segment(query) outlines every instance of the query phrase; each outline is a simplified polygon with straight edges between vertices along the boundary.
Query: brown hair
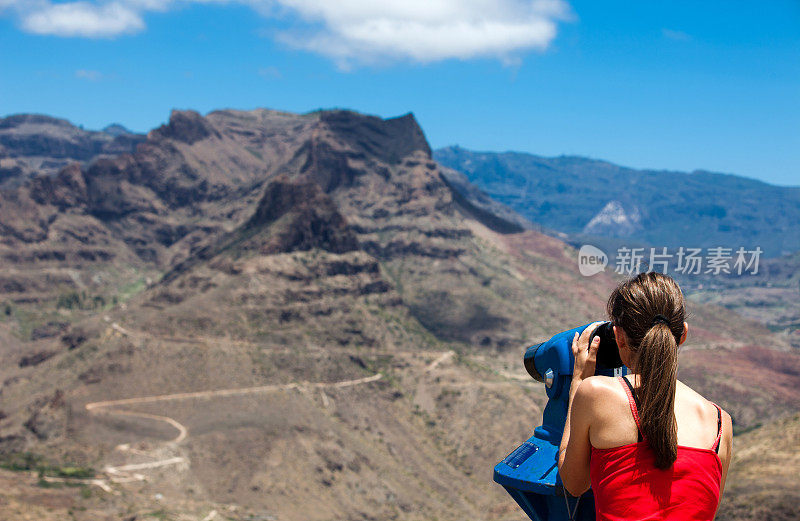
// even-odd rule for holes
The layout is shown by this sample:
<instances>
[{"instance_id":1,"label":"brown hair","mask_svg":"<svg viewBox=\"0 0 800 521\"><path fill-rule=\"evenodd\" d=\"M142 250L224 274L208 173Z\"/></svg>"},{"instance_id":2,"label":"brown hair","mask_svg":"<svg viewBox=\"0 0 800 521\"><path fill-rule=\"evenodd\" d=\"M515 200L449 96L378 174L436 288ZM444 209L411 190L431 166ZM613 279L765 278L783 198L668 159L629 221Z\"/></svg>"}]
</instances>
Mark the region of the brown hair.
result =
<instances>
[{"instance_id":1,"label":"brown hair","mask_svg":"<svg viewBox=\"0 0 800 521\"><path fill-rule=\"evenodd\" d=\"M624 331L629 347L633 354L632 369L640 375L640 386L635 390L640 406L639 412L642 435L654 452L656 468L668 469L677 458L677 426L674 411L677 371L677 353L685 318L685 312L683 295L677 283L669 276L656 272L642 273L618 286L612 293L607 304L607 312L613 324Z\"/></svg>"}]
</instances>

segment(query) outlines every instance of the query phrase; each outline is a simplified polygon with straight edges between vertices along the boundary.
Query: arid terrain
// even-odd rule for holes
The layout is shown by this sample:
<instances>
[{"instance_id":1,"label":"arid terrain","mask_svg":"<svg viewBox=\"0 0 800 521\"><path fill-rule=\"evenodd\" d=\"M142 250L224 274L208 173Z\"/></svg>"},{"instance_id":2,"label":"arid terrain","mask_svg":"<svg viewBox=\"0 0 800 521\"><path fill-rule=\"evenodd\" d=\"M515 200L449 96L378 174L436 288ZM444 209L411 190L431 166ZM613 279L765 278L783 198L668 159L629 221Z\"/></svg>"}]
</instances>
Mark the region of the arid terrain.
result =
<instances>
[{"instance_id":1,"label":"arid terrain","mask_svg":"<svg viewBox=\"0 0 800 521\"><path fill-rule=\"evenodd\" d=\"M604 274L585 279L578 273L575 249L489 200L480 204L445 179L413 115L384 120L347 111L323 111L302 115L266 110L224 112L174 111L168 124L151 131L132 151L69 164L56 172L19 173L0 190L0 457L0 519L343 520L524 519L524 514L492 479L492 466L526 438L540 422L544 389L524 372L521 357L524 348L562 330L603 317L605 299L617 281ZM797 519L797 474L800 469L796 416L800 402L800 356L787 329L776 330L758 313L708 299L690 300L691 334L681 353L681 379L724 407L734 417L736 457L718 519Z\"/></svg>"}]
</instances>

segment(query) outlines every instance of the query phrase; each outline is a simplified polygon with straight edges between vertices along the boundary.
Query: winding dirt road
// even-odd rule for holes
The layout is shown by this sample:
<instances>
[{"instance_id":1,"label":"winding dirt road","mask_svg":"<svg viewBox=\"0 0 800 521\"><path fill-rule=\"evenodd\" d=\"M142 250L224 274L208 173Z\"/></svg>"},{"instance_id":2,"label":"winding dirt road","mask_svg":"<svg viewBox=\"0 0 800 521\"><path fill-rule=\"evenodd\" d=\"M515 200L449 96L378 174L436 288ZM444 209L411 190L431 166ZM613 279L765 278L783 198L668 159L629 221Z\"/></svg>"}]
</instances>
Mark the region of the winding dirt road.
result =
<instances>
[{"instance_id":1,"label":"winding dirt road","mask_svg":"<svg viewBox=\"0 0 800 521\"><path fill-rule=\"evenodd\" d=\"M235 396L300 389L344 388L373 382L381 379L384 375L377 373L372 376L335 382L299 382L284 384L180 393L111 400L88 403L84 408L92 414L101 415L113 415L142 418L166 423L177 431L177 435L166 443L175 446L185 440L188 435L188 428L171 417L120 409L120 407L160 402L195 399ZM117 466L107 466L102 470L108 476L108 480L98 478L81 480L69 479L73 483L78 482L99 487L108 492L113 491L107 482L120 483L145 480L144 476L134 471L137 471L185 463L187 458L176 456L144 463L140 463ZM129 444L117 446L117 450L132 451ZM66 481L66 478L46 478L54 482Z\"/></svg>"},{"instance_id":2,"label":"winding dirt road","mask_svg":"<svg viewBox=\"0 0 800 521\"><path fill-rule=\"evenodd\" d=\"M335 382L298 382L240 388L220 389L109 400L87 403L84 408L92 415L111 415L146 419L166 423L176 431L175 437L164 443L163 448L175 448L188 437L189 431L187 427L171 417L141 412L131 411L127 407L145 404L185 400L238 396L282 391L333 388L343 388L370 383L381 379L383 375L378 373L371 376ZM175 455L170 456L148 462L105 467L103 471L107 478L76 479L49 477L44 479L55 482L76 482L97 486L108 492L119 493L110 487L110 483L124 483L146 480L145 476L137 471L188 463L187 458ZM434 353L439 355L424 368L425 374L435 370L443 363L454 357L455 351ZM116 323L111 323L110 328L122 336L144 339L151 337L146 332L133 331L125 328ZM132 448L130 444L116 446L116 450L149 457L149 451L142 451ZM513 384L509 382L481 382L481 386L497 386ZM202 343L203 339L187 338L174 339L169 340L196 343ZM500 373L504 377L512 380L523 380L520 376L507 373ZM328 408L328 399L323 390L321 393L324 407ZM455 386L471 386L475 383L455 384ZM405 353L417 355L426 353L416 352ZM227 344L232 341L226 338Z\"/></svg>"},{"instance_id":3,"label":"winding dirt road","mask_svg":"<svg viewBox=\"0 0 800 521\"><path fill-rule=\"evenodd\" d=\"M455 355L454 351L451 350L444 353L433 361L426 368L426 372L430 372L434 370L437 366Z\"/></svg>"}]
</instances>

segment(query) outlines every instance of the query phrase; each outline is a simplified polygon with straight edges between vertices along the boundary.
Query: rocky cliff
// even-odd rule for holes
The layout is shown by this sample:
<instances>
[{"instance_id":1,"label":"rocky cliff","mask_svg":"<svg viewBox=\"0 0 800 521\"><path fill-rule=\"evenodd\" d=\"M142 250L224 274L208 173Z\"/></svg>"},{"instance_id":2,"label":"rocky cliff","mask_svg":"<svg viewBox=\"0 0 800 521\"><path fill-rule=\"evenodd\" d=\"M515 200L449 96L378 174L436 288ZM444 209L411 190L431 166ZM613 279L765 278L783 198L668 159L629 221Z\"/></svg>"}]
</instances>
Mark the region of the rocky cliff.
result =
<instances>
[{"instance_id":1,"label":"rocky cliff","mask_svg":"<svg viewBox=\"0 0 800 521\"><path fill-rule=\"evenodd\" d=\"M266 110L225 112L174 112L167 125L151 131L136 151L68 167L0 190L0 300L3 304L0 359L0 450L9 468L42 468L43 478L64 480L65 468L83 468L93 492L79 504L92 515L206 517L212 509L234 519L454 519L466 516L496 519L519 517L516 505L488 479L492 465L523 440L539 421L545 397L539 384L529 381L520 364L521 349L568 327L602 317L603 304L615 281L603 274L588 280L578 274L575 251L559 240L525 228L488 203L477 205L459 194L434 160L421 129L411 115L387 120L346 111L325 111L301 115ZM682 367L686 380L729 409L742 430L795 410L800 400L795 354L782 336L710 305L695 305ZM716 362L723 356L747 372L759 359L761 379L745 381ZM66 515L67 508L54 506L40 515Z\"/></svg>"},{"instance_id":2,"label":"rocky cliff","mask_svg":"<svg viewBox=\"0 0 800 521\"><path fill-rule=\"evenodd\" d=\"M144 140L143 136L131 132L120 125L111 125L101 131L88 131L73 125L65 120L37 114L19 114L0 119L0 186L17 185L34 175L43 173L54 174L72 162L86 163L105 154L111 156L134 151L137 144Z\"/></svg>"}]
</instances>

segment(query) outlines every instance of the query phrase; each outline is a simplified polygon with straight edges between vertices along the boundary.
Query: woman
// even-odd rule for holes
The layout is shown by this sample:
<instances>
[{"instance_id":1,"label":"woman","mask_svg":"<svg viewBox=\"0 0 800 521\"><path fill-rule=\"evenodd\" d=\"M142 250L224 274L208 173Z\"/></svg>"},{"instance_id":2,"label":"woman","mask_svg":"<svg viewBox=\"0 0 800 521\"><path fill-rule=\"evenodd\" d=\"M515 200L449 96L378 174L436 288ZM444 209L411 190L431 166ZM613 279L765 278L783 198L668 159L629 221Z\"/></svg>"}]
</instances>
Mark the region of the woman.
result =
<instances>
[{"instance_id":1,"label":"woman","mask_svg":"<svg viewBox=\"0 0 800 521\"><path fill-rule=\"evenodd\" d=\"M607 308L622 361L633 372L625 378L594 376L599 337L588 342L598 323L590 325L580 336L575 335L572 348L575 359L569 402L569 411L560 448L558 466L565 490L578 497L592 485L597 520L676 519L710 520L714 518L724 486L732 450L732 424L728 414L676 379L678 346L684 342L688 333L683 296L676 282L667 275L651 272L641 274L617 287L608 300Z\"/></svg>"}]
</instances>

